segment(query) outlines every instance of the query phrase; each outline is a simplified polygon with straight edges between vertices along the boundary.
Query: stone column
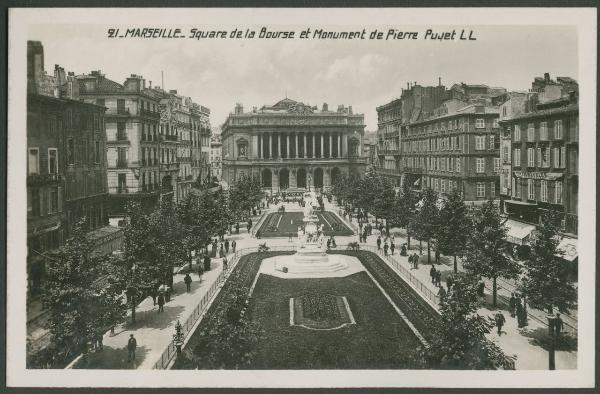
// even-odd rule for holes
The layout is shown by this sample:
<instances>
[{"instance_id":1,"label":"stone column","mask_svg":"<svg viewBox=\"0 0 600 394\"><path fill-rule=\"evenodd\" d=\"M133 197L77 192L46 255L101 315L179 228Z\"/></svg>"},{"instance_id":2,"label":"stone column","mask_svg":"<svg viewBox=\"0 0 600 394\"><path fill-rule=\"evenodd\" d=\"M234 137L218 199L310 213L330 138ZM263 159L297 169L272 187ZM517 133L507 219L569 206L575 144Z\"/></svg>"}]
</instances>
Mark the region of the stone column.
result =
<instances>
[{"instance_id":1,"label":"stone column","mask_svg":"<svg viewBox=\"0 0 600 394\"><path fill-rule=\"evenodd\" d=\"M323 158L325 157L324 146L324 133L321 133L320 136L320 157Z\"/></svg>"},{"instance_id":2,"label":"stone column","mask_svg":"<svg viewBox=\"0 0 600 394\"><path fill-rule=\"evenodd\" d=\"M332 151L333 153L332 147L333 141L333 137L331 133L329 133L329 158L332 158Z\"/></svg>"},{"instance_id":3,"label":"stone column","mask_svg":"<svg viewBox=\"0 0 600 394\"><path fill-rule=\"evenodd\" d=\"M298 171L294 169L290 169L289 172L289 187L292 188L296 188L297 186L296 171Z\"/></svg>"},{"instance_id":4,"label":"stone column","mask_svg":"<svg viewBox=\"0 0 600 394\"><path fill-rule=\"evenodd\" d=\"M307 137L306 133L303 133L304 142L303 149L303 158L306 158L307 156Z\"/></svg>"},{"instance_id":5,"label":"stone column","mask_svg":"<svg viewBox=\"0 0 600 394\"><path fill-rule=\"evenodd\" d=\"M330 180L331 169L327 168L323 170L323 189L328 191L331 186L331 178Z\"/></svg>"},{"instance_id":6,"label":"stone column","mask_svg":"<svg viewBox=\"0 0 600 394\"><path fill-rule=\"evenodd\" d=\"M286 144L287 148L286 153L286 158L290 158L290 145L289 134L286 134Z\"/></svg>"},{"instance_id":7,"label":"stone column","mask_svg":"<svg viewBox=\"0 0 600 394\"><path fill-rule=\"evenodd\" d=\"M337 153L338 158L342 158L343 157L342 152L342 145L341 141L342 139L342 135L343 134L339 133L337 135L338 151L338 155Z\"/></svg>"},{"instance_id":8,"label":"stone column","mask_svg":"<svg viewBox=\"0 0 600 394\"><path fill-rule=\"evenodd\" d=\"M272 159L272 133L269 133L269 143L268 145L269 159Z\"/></svg>"},{"instance_id":9,"label":"stone column","mask_svg":"<svg viewBox=\"0 0 600 394\"><path fill-rule=\"evenodd\" d=\"M256 138L256 154L255 152L256 157L260 159L261 157L260 153L261 141L261 137L262 136L258 135L254 138Z\"/></svg>"},{"instance_id":10,"label":"stone column","mask_svg":"<svg viewBox=\"0 0 600 394\"><path fill-rule=\"evenodd\" d=\"M312 134L312 157L315 158L316 156L316 136L314 132Z\"/></svg>"},{"instance_id":11,"label":"stone column","mask_svg":"<svg viewBox=\"0 0 600 394\"><path fill-rule=\"evenodd\" d=\"M297 133L295 135L295 158L298 158L299 157L298 148L298 139L299 137Z\"/></svg>"},{"instance_id":12,"label":"stone column","mask_svg":"<svg viewBox=\"0 0 600 394\"><path fill-rule=\"evenodd\" d=\"M342 146L343 144L342 149L345 156L346 157L348 157L348 139L347 134L344 134L342 140L343 138Z\"/></svg>"}]
</instances>

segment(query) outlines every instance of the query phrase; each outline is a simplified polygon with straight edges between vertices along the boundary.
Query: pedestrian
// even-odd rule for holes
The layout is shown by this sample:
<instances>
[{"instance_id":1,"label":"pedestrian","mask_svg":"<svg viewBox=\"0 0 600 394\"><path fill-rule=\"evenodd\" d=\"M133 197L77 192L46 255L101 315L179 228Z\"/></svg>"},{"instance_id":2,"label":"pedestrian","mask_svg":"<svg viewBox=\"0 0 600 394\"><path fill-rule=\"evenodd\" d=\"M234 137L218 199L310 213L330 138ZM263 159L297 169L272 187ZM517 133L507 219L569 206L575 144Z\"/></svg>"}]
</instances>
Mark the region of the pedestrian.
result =
<instances>
[{"instance_id":1,"label":"pedestrian","mask_svg":"<svg viewBox=\"0 0 600 394\"><path fill-rule=\"evenodd\" d=\"M413 268L414 270L413 256L411 255L408 256L408 261L412 271Z\"/></svg>"},{"instance_id":2,"label":"pedestrian","mask_svg":"<svg viewBox=\"0 0 600 394\"><path fill-rule=\"evenodd\" d=\"M184 278L184 281L186 285L186 291L189 292L191 291L191 284L192 280L190 275L187 273Z\"/></svg>"},{"instance_id":3,"label":"pedestrian","mask_svg":"<svg viewBox=\"0 0 600 394\"><path fill-rule=\"evenodd\" d=\"M395 239L393 234L391 235L390 236L390 241L392 244L395 243Z\"/></svg>"},{"instance_id":4,"label":"pedestrian","mask_svg":"<svg viewBox=\"0 0 600 394\"><path fill-rule=\"evenodd\" d=\"M161 291L158 296L157 300L158 308L158 313L163 312L164 312L164 307L165 300L164 293Z\"/></svg>"},{"instance_id":5,"label":"pedestrian","mask_svg":"<svg viewBox=\"0 0 600 394\"><path fill-rule=\"evenodd\" d=\"M393 241L393 238L390 246L391 251L391 255L394 255L395 245Z\"/></svg>"},{"instance_id":6,"label":"pedestrian","mask_svg":"<svg viewBox=\"0 0 600 394\"><path fill-rule=\"evenodd\" d=\"M400 255L402 256L406 256L407 255L407 251L406 246L404 243L401 247ZM413 259L409 260L410 261Z\"/></svg>"},{"instance_id":7,"label":"pedestrian","mask_svg":"<svg viewBox=\"0 0 600 394\"><path fill-rule=\"evenodd\" d=\"M556 313L556 317L554 323L556 338L558 339L563 329L564 325L563 321L560 316L560 313Z\"/></svg>"},{"instance_id":8,"label":"pedestrian","mask_svg":"<svg viewBox=\"0 0 600 394\"><path fill-rule=\"evenodd\" d=\"M504 316L500 310L496 313L495 317L495 321L498 335L500 336L502 331L502 328L505 322L506 321Z\"/></svg>"},{"instance_id":9,"label":"pedestrian","mask_svg":"<svg viewBox=\"0 0 600 394\"><path fill-rule=\"evenodd\" d=\"M510 316L514 318L515 317L516 299L514 293L511 293L511 296L509 300L509 308Z\"/></svg>"},{"instance_id":10,"label":"pedestrian","mask_svg":"<svg viewBox=\"0 0 600 394\"><path fill-rule=\"evenodd\" d=\"M327 244L326 245L328 250L330 249L331 245L331 240L330 238L327 240Z\"/></svg>"},{"instance_id":11,"label":"pedestrian","mask_svg":"<svg viewBox=\"0 0 600 394\"><path fill-rule=\"evenodd\" d=\"M232 253L235 253L236 251L236 242L234 239L231 244L232 249Z\"/></svg>"},{"instance_id":12,"label":"pedestrian","mask_svg":"<svg viewBox=\"0 0 600 394\"><path fill-rule=\"evenodd\" d=\"M419 259L419 255L416 254L416 251L413 256L413 261L415 265L415 269L418 269Z\"/></svg>"},{"instance_id":13,"label":"pedestrian","mask_svg":"<svg viewBox=\"0 0 600 394\"><path fill-rule=\"evenodd\" d=\"M198 270L198 280L201 284L202 281L203 269L201 265L199 263Z\"/></svg>"},{"instance_id":14,"label":"pedestrian","mask_svg":"<svg viewBox=\"0 0 600 394\"><path fill-rule=\"evenodd\" d=\"M431 280L434 285L435 283L436 270L434 266L432 264L430 271Z\"/></svg>"},{"instance_id":15,"label":"pedestrian","mask_svg":"<svg viewBox=\"0 0 600 394\"><path fill-rule=\"evenodd\" d=\"M222 243L221 243L219 251L219 257L222 258L225 256L224 247Z\"/></svg>"},{"instance_id":16,"label":"pedestrian","mask_svg":"<svg viewBox=\"0 0 600 394\"><path fill-rule=\"evenodd\" d=\"M445 298L446 294L445 288L440 286L440 288L438 292L438 295L440 302Z\"/></svg>"},{"instance_id":17,"label":"pedestrian","mask_svg":"<svg viewBox=\"0 0 600 394\"><path fill-rule=\"evenodd\" d=\"M223 271L226 272L227 272L228 268L228 261L226 256L224 257L223 258Z\"/></svg>"},{"instance_id":18,"label":"pedestrian","mask_svg":"<svg viewBox=\"0 0 600 394\"><path fill-rule=\"evenodd\" d=\"M226 240L225 243L225 254L228 254L229 252L229 247L230 245L229 240Z\"/></svg>"},{"instance_id":19,"label":"pedestrian","mask_svg":"<svg viewBox=\"0 0 600 394\"><path fill-rule=\"evenodd\" d=\"M441 287L442 274L441 270L438 270L436 276L436 280L438 288L439 287Z\"/></svg>"},{"instance_id":20,"label":"pedestrian","mask_svg":"<svg viewBox=\"0 0 600 394\"><path fill-rule=\"evenodd\" d=\"M257 211L256 208L252 208L252 212L253 216L256 216L257 215ZM239 234L239 222L236 226L236 228L238 231Z\"/></svg>"},{"instance_id":21,"label":"pedestrian","mask_svg":"<svg viewBox=\"0 0 600 394\"><path fill-rule=\"evenodd\" d=\"M155 283L152 288L151 292L151 296L153 300L153 306L157 305L156 304L157 294L158 283Z\"/></svg>"},{"instance_id":22,"label":"pedestrian","mask_svg":"<svg viewBox=\"0 0 600 394\"><path fill-rule=\"evenodd\" d=\"M127 346L128 352L128 362L135 361L135 351L137 346L137 342L134 336L134 334L130 334L130 338L129 338Z\"/></svg>"},{"instance_id":23,"label":"pedestrian","mask_svg":"<svg viewBox=\"0 0 600 394\"><path fill-rule=\"evenodd\" d=\"M381 243L382 241L380 236L378 236L377 241L376 240L378 250L382 249L381 248Z\"/></svg>"},{"instance_id":24,"label":"pedestrian","mask_svg":"<svg viewBox=\"0 0 600 394\"><path fill-rule=\"evenodd\" d=\"M203 271L210 271L211 267L211 258L207 255L209 254L205 254L203 262Z\"/></svg>"},{"instance_id":25,"label":"pedestrian","mask_svg":"<svg viewBox=\"0 0 600 394\"><path fill-rule=\"evenodd\" d=\"M449 292L453 284L454 280L453 276L451 275L449 275L446 280L446 284Z\"/></svg>"},{"instance_id":26,"label":"pedestrian","mask_svg":"<svg viewBox=\"0 0 600 394\"><path fill-rule=\"evenodd\" d=\"M238 222L237 221L235 225L236 233L237 234L239 234L239 229L240 227ZM256 212L254 209L254 214L256 214Z\"/></svg>"},{"instance_id":27,"label":"pedestrian","mask_svg":"<svg viewBox=\"0 0 600 394\"><path fill-rule=\"evenodd\" d=\"M384 253L386 257L388 255L388 251L389 247L386 241L384 244Z\"/></svg>"}]
</instances>

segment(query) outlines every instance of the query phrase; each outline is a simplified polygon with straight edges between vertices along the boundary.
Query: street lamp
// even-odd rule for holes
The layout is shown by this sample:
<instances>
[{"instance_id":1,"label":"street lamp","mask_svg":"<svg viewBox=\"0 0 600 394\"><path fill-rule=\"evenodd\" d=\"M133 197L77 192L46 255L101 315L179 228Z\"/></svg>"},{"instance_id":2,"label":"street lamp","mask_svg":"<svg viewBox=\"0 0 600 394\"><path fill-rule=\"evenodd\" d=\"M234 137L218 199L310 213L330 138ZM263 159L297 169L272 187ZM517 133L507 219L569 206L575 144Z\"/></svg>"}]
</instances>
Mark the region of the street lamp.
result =
<instances>
[{"instance_id":1,"label":"street lamp","mask_svg":"<svg viewBox=\"0 0 600 394\"><path fill-rule=\"evenodd\" d=\"M551 314L547 314L548 325L548 329L550 338L549 361L549 370L555 370L555 354L556 332L556 326L557 318Z\"/></svg>"}]
</instances>

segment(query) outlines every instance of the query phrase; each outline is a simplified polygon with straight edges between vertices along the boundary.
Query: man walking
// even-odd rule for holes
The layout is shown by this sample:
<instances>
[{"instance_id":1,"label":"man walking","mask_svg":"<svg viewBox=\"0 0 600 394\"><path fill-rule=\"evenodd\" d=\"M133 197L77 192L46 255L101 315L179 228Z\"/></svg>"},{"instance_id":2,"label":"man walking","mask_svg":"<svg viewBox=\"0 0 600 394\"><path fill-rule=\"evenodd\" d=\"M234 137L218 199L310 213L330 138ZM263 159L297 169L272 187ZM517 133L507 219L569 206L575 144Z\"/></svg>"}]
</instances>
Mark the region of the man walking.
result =
<instances>
[{"instance_id":1,"label":"man walking","mask_svg":"<svg viewBox=\"0 0 600 394\"><path fill-rule=\"evenodd\" d=\"M394 255L395 245L396 244L392 241L394 240L392 239L390 247L391 253L391 255Z\"/></svg>"},{"instance_id":2,"label":"man walking","mask_svg":"<svg viewBox=\"0 0 600 394\"><path fill-rule=\"evenodd\" d=\"M388 255L388 251L389 247L387 243L388 242L385 242L384 246L383 250L384 248L384 255L386 256Z\"/></svg>"},{"instance_id":3,"label":"man walking","mask_svg":"<svg viewBox=\"0 0 600 394\"><path fill-rule=\"evenodd\" d=\"M503 324L504 326L505 321L506 321L504 316L500 310L499 310L495 316L495 321L497 328L497 332L499 336L501 335Z\"/></svg>"},{"instance_id":4,"label":"man walking","mask_svg":"<svg viewBox=\"0 0 600 394\"><path fill-rule=\"evenodd\" d=\"M432 283L433 284L435 285L436 271L435 267L432 265L430 270L430 274Z\"/></svg>"},{"instance_id":5,"label":"man walking","mask_svg":"<svg viewBox=\"0 0 600 394\"><path fill-rule=\"evenodd\" d=\"M378 236L377 241L376 240L378 250L382 249L381 248L381 243L382 241L380 236Z\"/></svg>"},{"instance_id":6,"label":"man walking","mask_svg":"<svg viewBox=\"0 0 600 394\"><path fill-rule=\"evenodd\" d=\"M157 301L159 308L157 313L164 312L164 306L165 300L164 293L162 292L160 292L158 296L158 299Z\"/></svg>"},{"instance_id":7,"label":"man walking","mask_svg":"<svg viewBox=\"0 0 600 394\"><path fill-rule=\"evenodd\" d=\"M229 240L226 240L225 243L225 254L228 254L229 250L229 246L230 246Z\"/></svg>"},{"instance_id":8,"label":"man walking","mask_svg":"<svg viewBox=\"0 0 600 394\"><path fill-rule=\"evenodd\" d=\"M564 325L563 321L560 316L560 313L556 313L556 317L554 323L555 324L555 328L556 338L558 339L562 330L563 330Z\"/></svg>"},{"instance_id":9,"label":"man walking","mask_svg":"<svg viewBox=\"0 0 600 394\"><path fill-rule=\"evenodd\" d=\"M236 251L236 242L237 241L233 240L231 245L232 249L232 253L235 253Z\"/></svg>"},{"instance_id":10,"label":"man walking","mask_svg":"<svg viewBox=\"0 0 600 394\"><path fill-rule=\"evenodd\" d=\"M137 342L133 334L130 334L130 338L129 338L127 346L128 352L128 362L135 361L135 351L137 346Z\"/></svg>"},{"instance_id":11,"label":"man walking","mask_svg":"<svg viewBox=\"0 0 600 394\"><path fill-rule=\"evenodd\" d=\"M413 255L413 262L416 270L417 268L418 270L419 259L419 255L416 254L416 251Z\"/></svg>"},{"instance_id":12,"label":"man walking","mask_svg":"<svg viewBox=\"0 0 600 394\"><path fill-rule=\"evenodd\" d=\"M191 291L191 284L192 280L190 275L187 273L184 278L184 281L186 285L186 291L189 292Z\"/></svg>"},{"instance_id":13,"label":"man walking","mask_svg":"<svg viewBox=\"0 0 600 394\"><path fill-rule=\"evenodd\" d=\"M511 292L511 296L509 300L509 308L510 316L514 318L515 317L516 299L513 292L512 294Z\"/></svg>"},{"instance_id":14,"label":"man walking","mask_svg":"<svg viewBox=\"0 0 600 394\"><path fill-rule=\"evenodd\" d=\"M223 271L227 272L228 268L228 261L226 256L224 257L223 258Z\"/></svg>"}]
</instances>

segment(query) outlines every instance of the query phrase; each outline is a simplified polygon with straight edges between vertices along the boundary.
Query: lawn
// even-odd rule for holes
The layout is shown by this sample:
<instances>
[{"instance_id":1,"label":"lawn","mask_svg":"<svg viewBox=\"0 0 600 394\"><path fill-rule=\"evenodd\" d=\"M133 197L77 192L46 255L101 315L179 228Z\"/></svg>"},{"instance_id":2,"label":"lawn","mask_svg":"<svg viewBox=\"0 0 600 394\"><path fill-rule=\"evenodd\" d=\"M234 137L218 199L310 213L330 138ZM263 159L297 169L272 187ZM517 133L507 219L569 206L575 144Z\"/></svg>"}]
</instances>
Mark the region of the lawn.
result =
<instances>
[{"instance_id":1,"label":"lawn","mask_svg":"<svg viewBox=\"0 0 600 394\"><path fill-rule=\"evenodd\" d=\"M342 278L301 279L283 279L261 274L253 294L250 306L253 319L259 323L266 333L265 337L258 343L256 353L248 369L397 369L408 368L410 355L420 343L415 336L374 284L366 273L362 272ZM317 292L346 297L356 323L336 330L313 330L297 326L290 326L289 298Z\"/></svg>"},{"instance_id":2,"label":"lawn","mask_svg":"<svg viewBox=\"0 0 600 394\"><path fill-rule=\"evenodd\" d=\"M270 213L263 222L259 230L261 238L276 237L286 237L290 235L297 236L298 227L303 225L304 212L289 212L281 213L278 212L274 213ZM346 225L333 213L326 211L324 212L316 212L320 224L325 225L323 227L325 235L344 236L352 235L353 231Z\"/></svg>"}]
</instances>

